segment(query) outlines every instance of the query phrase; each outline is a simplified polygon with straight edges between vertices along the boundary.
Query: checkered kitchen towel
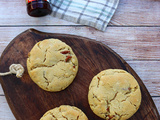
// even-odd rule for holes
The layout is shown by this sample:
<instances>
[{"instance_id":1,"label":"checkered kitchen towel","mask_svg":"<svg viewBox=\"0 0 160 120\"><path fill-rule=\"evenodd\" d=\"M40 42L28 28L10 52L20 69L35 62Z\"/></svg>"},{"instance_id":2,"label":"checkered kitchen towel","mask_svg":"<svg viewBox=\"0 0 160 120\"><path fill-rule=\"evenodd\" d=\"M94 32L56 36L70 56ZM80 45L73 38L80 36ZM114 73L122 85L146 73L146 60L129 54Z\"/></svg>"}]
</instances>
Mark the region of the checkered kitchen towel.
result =
<instances>
[{"instance_id":1,"label":"checkered kitchen towel","mask_svg":"<svg viewBox=\"0 0 160 120\"><path fill-rule=\"evenodd\" d=\"M53 11L52 14L55 17L69 21L84 25L86 25L94 27L102 31L105 31L106 28L118 5L119 1L120 0L50 0L50 3Z\"/></svg>"}]
</instances>

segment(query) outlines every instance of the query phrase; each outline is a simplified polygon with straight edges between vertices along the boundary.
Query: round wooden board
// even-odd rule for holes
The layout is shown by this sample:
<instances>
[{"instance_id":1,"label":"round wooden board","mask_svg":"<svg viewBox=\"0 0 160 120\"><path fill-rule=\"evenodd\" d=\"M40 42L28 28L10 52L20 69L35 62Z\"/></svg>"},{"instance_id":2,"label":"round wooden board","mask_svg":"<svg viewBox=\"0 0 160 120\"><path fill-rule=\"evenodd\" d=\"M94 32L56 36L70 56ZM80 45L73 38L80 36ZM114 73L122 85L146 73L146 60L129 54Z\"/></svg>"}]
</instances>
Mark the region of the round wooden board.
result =
<instances>
[{"instance_id":1,"label":"round wooden board","mask_svg":"<svg viewBox=\"0 0 160 120\"><path fill-rule=\"evenodd\" d=\"M1 77L0 81L2 85L6 98L11 109L13 113L17 120L39 120L42 115L47 111L61 105L70 105L75 106L79 108L88 116L89 120L103 120L96 116L91 110L88 103L88 88L91 81L94 76L102 70L111 68L113 69L117 68L126 70L134 76L138 82L141 88L142 94L142 102L140 108L136 113L130 120L158 120L159 116L158 112L149 93L144 85L141 80L128 64L118 55L113 51L105 45L90 39L78 36L62 34L43 33L33 29L29 29L16 37L7 47L4 51L1 57L0 62L0 71L4 72L8 71L9 66L14 63L18 63L24 66L25 70L23 77L19 79L14 75L10 75L3 77ZM73 50L77 56L79 61L79 70L77 75L73 82L69 87L64 90L60 92L48 92L43 90L36 85L30 78L27 71L26 64L26 60L29 52L36 43L47 38L57 38L61 40L67 44L70 45Z\"/></svg>"}]
</instances>

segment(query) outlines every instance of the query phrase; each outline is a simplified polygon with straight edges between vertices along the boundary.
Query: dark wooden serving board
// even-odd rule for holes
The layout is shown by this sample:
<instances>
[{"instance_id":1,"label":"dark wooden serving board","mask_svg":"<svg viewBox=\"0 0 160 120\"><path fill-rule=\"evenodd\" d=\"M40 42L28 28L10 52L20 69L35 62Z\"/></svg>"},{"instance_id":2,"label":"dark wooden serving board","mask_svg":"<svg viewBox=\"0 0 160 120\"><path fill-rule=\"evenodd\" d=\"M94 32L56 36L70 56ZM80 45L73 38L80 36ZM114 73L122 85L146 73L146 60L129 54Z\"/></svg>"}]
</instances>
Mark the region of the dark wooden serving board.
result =
<instances>
[{"instance_id":1,"label":"dark wooden serving board","mask_svg":"<svg viewBox=\"0 0 160 120\"><path fill-rule=\"evenodd\" d=\"M105 69L113 68L123 69L129 72L135 77L139 84L141 89L142 95L142 102L140 108L136 113L130 120L159 120L159 115L154 103L149 93L144 85L142 81L130 66L118 55L112 50L105 45L90 39L78 36L69 35L65 34L60 34L44 33L33 29L29 29L16 37L7 47L4 51L0 59L0 72L6 72L11 64L16 63L20 64L24 66L25 70L23 77L19 79L14 75L9 75L4 77L0 77L0 81L4 91L6 98L11 109L13 113L17 120L39 120L42 115L47 111L51 109L59 106L63 104L75 106L79 108L88 116L89 120L103 120L96 116L91 110L88 103L88 88L91 81L94 76L101 71ZM29 52L36 43L47 38L57 38L70 45L77 56L79 61L79 70L77 75L75 79L71 85L66 89L60 92L53 93L45 91L38 87L30 78L27 71L26 64L26 60Z\"/></svg>"}]
</instances>

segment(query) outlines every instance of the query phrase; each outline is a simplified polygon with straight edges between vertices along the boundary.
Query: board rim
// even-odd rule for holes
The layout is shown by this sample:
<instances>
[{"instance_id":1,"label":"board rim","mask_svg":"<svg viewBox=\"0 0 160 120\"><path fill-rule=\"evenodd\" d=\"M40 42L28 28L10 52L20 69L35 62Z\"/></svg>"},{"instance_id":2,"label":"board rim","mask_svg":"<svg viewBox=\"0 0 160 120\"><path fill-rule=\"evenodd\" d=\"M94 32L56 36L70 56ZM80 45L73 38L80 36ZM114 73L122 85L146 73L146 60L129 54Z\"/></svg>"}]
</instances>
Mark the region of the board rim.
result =
<instances>
[{"instance_id":1,"label":"board rim","mask_svg":"<svg viewBox=\"0 0 160 120\"><path fill-rule=\"evenodd\" d=\"M5 54L6 50L15 42L16 38L17 38L23 34L28 32L32 32L39 35L39 34L43 34L48 36L50 35L55 36L55 38L58 36L62 36L62 37L64 36L70 38L76 38L81 39L81 38L86 40L89 41L94 42L103 46L106 48L112 53L124 64L125 64L125 66L128 72L132 74L138 78L139 80L136 81L140 84L140 88L142 85L143 89L145 89L147 96L149 96L149 101L151 101L152 105L154 108L154 112L156 117L157 115L157 119L160 119L159 113L157 108L148 90L141 79L137 74L123 58L113 50L105 44L99 41L97 41L94 39L89 38L75 35L68 34L54 33L43 32L35 29L33 28L29 28L31 29L28 29L16 36L7 46L2 53L0 59L0 63L1 65L1 60ZM13 106L9 103L9 99L10 100L8 95L6 91L5 92L4 83L2 78L0 75L0 81L2 88L4 92L5 97L9 106L11 110L14 115L15 118L17 119L18 116L17 116Z\"/></svg>"}]
</instances>

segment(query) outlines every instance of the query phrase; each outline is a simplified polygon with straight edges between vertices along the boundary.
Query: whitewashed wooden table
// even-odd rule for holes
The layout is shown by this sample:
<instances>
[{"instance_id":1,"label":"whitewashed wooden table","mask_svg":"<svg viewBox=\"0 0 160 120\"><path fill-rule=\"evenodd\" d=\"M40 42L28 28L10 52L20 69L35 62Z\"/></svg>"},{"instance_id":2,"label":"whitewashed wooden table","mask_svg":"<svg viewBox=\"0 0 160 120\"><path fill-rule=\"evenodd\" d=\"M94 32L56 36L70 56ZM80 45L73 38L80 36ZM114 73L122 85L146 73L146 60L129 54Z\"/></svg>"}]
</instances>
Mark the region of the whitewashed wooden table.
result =
<instances>
[{"instance_id":1,"label":"whitewashed wooden table","mask_svg":"<svg viewBox=\"0 0 160 120\"><path fill-rule=\"evenodd\" d=\"M152 97L160 114L160 0L121 0L117 10L110 23L106 31L102 32L90 27L83 26L55 18L51 16L47 16L39 18L34 18L27 15L26 9L26 5L25 0L1 0L0 3L0 55L12 39L22 32L30 28L34 28L41 31L45 32L56 33L61 33L77 35L94 39L103 43L107 45L116 52L122 57L124 58L140 77L143 81ZM9 107L5 98L4 93L0 85L0 120L16 120L12 113Z\"/></svg>"}]
</instances>

